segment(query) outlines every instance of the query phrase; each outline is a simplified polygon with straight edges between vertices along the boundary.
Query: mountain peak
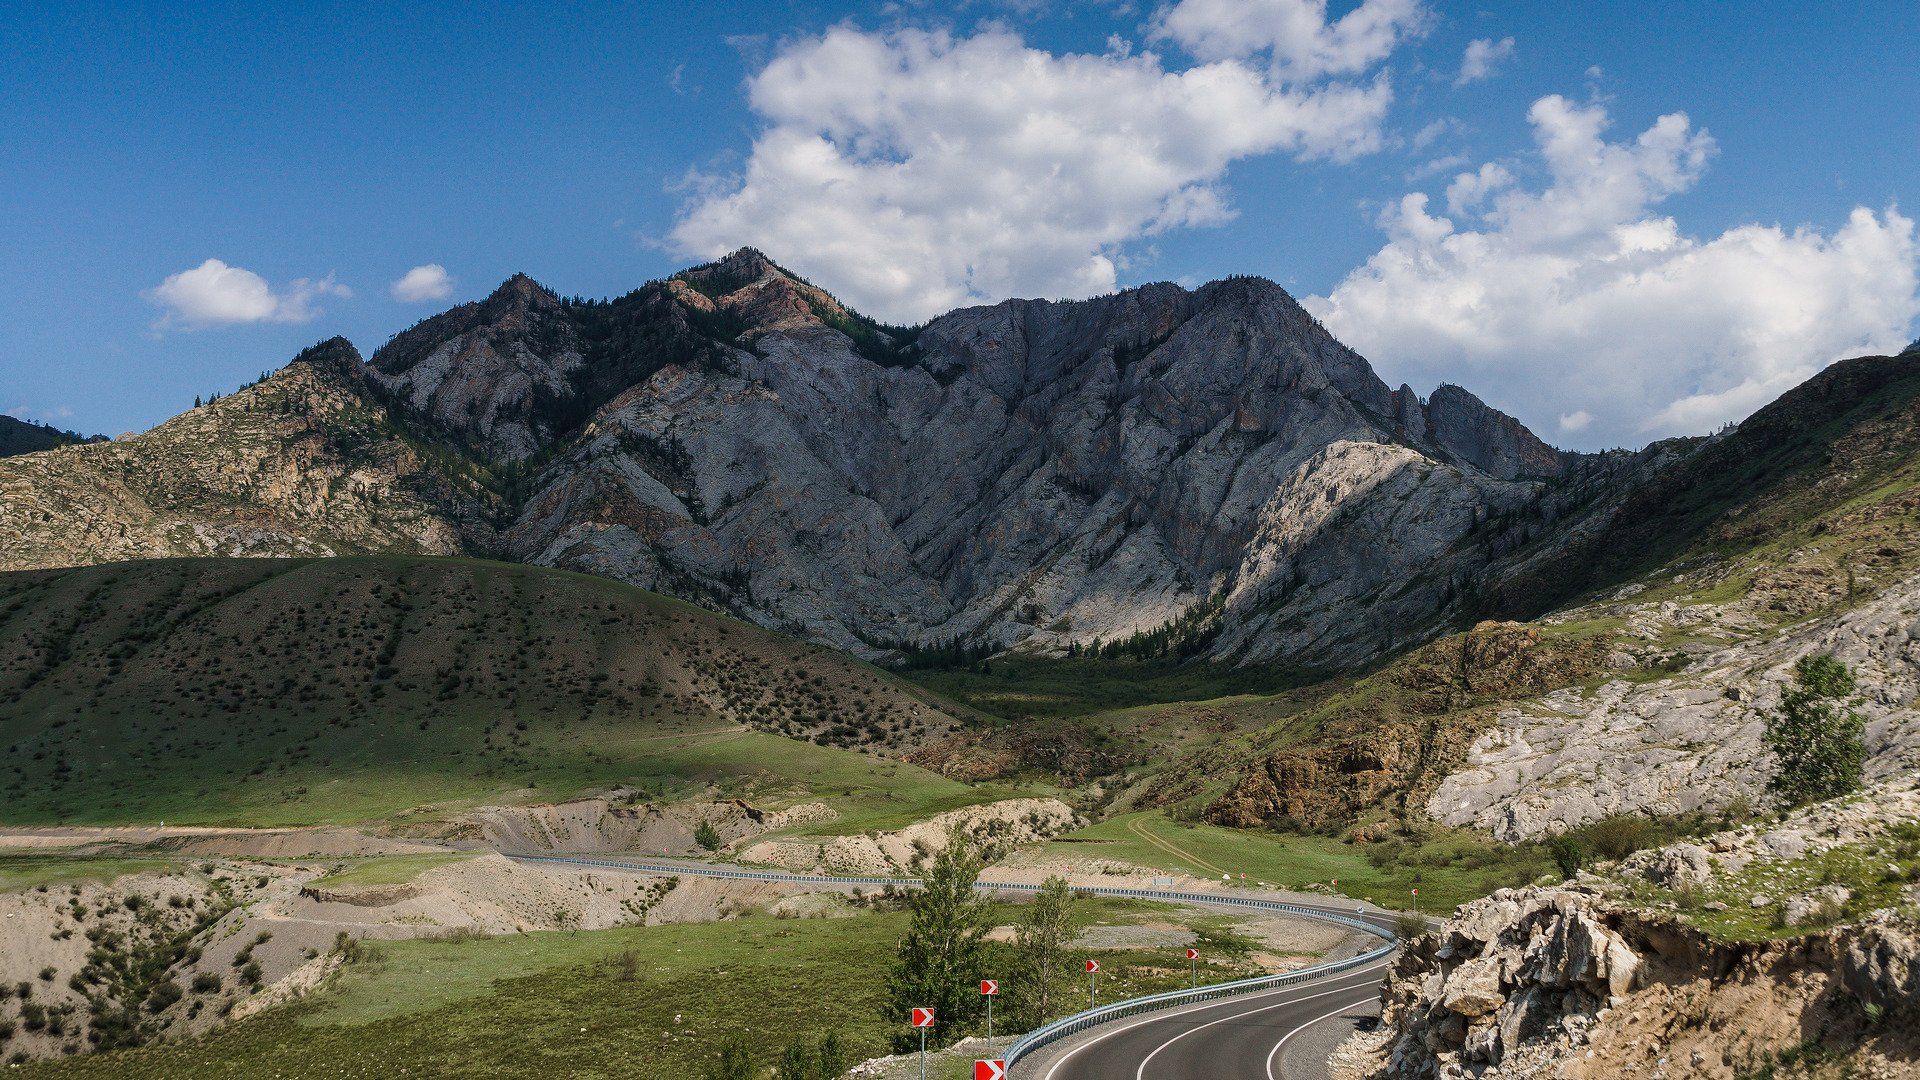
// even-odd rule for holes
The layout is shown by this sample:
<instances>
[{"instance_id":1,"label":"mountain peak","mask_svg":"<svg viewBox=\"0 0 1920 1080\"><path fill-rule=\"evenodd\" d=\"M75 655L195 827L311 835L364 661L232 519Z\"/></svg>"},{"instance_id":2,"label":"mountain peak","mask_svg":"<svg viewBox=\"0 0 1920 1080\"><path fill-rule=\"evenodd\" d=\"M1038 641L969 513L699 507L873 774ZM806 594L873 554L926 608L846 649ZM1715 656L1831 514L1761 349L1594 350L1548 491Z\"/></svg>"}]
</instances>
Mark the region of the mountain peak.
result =
<instances>
[{"instance_id":1,"label":"mountain peak","mask_svg":"<svg viewBox=\"0 0 1920 1080\"><path fill-rule=\"evenodd\" d=\"M1436 388L1424 407L1427 438L1488 474L1504 479L1559 475L1566 468L1567 456L1545 443L1517 419L1486 404L1480 398L1456 384L1445 383Z\"/></svg>"},{"instance_id":2,"label":"mountain peak","mask_svg":"<svg viewBox=\"0 0 1920 1080\"><path fill-rule=\"evenodd\" d=\"M521 305L557 303L558 298L553 292L524 273L516 272L493 291L483 303L490 307L506 304Z\"/></svg>"},{"instance_id":3,"label":"mountain peak","mask_svg":"<svg viewBox=\"0 0 1920 1080\"><path fill-rule=\"evenodd\" d=\"M711 297L725 296L769 278L783 278L798 283L798 278L775 263L759 250L751 247L742 247L718 260L684 270L673 276Z\"/></svg>"},{"instance_id":4,"label":"mountain peak","mask_svg":"<svg viewBox=\"0 0 1920 1080\"><path fill-rule=\"evenodd\" d=\"M361 377L363 365L362 357L355 346L345 337L336 335L320 342L302 351L287 366L307 365L323 373L341 376L356 380Z\"/></svg>"}]
</instances>

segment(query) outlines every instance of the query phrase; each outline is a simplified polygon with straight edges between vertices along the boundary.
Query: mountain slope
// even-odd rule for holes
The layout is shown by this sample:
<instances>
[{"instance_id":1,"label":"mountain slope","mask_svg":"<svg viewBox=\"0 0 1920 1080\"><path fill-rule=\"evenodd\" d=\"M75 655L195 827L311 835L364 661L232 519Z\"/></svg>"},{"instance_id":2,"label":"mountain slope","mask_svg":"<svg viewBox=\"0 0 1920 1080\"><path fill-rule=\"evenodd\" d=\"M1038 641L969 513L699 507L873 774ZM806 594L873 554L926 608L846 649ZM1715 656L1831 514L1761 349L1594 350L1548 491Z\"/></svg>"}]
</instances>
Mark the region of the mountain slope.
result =
<instances>
[{"instance_id":1,"label":"mountain slope","mask_svg":"<svg viewBox=\"0 0 1920 1080\"><path fill-rule=\"evenodd\" d=\"M0 458L39 452L71 444L99 441L99 437L91 439L69 431L64 431L40 424L23 421L10 416L0 415Z\"/></svg>"},{"instance_id":2,"label":"mountain slope","mask_svg":"<svg viewBox=\"0 0 1920 1080\"><path fill-rule=\"evenodd\" d=\"M1506 587L1520 608L1573 594L1573 602L1525 626L1489 623L1411 654L1243 745L1233 788L1206 806L1214 820L1244 826L1277 819L1315 827L1354 822L1382 808L1517 840L1557 833L1621 814L1677 814L1767 802L1763 721L1802 655L1830 652L1859 673L1869 777L1900 775L1920 764L1920 457L1920 363L1907 357L1864 357L1835 364L1722 436L1654 449L1639 460L1637 479L1483 572L1489 592ZM1160 782L1163 799L1192 798L1224 770L1217 758L1184 763Z\"/></svg>"},{"instance_id":3,"label":"mountain slope","mask_svg":"<svg viewBox=\"0 0 1920 1080\"><path fill-rule=\"evenodd\" d=\"M1193 292L1163 284L1078 303L1016 302L954 312L911 334L877 327L750 251L604 305L527 304L573 316L574 333L554 335L547 371L568 373L572 410L592 418L535 473L506 547L515 558L598 573L702 600L762 623L863 652L959 638L1046 650L1120 639L1180 623L1253 623L1212 647L1218 659L1349 664L1428 633L1447 611L1451 572L1467 573L1482 553L1455 548L1490 510L1522 506L1537 494L1535 475L1558 475L1570 460L1456 387L1425 401L1387 387L1275 285L1254 278L1218 282ZM445 354L453 346L406 339L404 354L375 354L378 378L416 380L404 357ZM518 355L540 352L515 315L476 334ZM544 431L567 411L530 392L524 405ZM594 350L599 325L616 325L638 348ZM408 381L416 402L457 394L450 377L431 387ZM1355 559L1347 528L1371 528L1380 543ZM1382 608L1380 620L1332 618L1354 603ZM524 289L514 284L482 306L508 312ZM618 366L623 376L594 385L591 376Z\"/></svg>"},{"instance_id":4,"label":"mountain slope","mask_svg":"<svg viewBox=\"0 0 1920 1080\"><path fill-rule=\"evenodd\" d=\"M608 301L563 300L525 277L401 333L363 365L344 342L326 343L262 384L119 445L0 473L0 510L28 530L0 551L0 566L21 568L173 554L482 553L609 576L873 657L941 643L1057 654L1098 647L1300 667L1351 666L1418 643L1478 613L1484 570L1566 511L1614 489L1617 469L1554 450L1459 387L1392 390L1274 283L1233 278L1190 290L1162 283L1076 303L1017 301L953 312L915 330L878 326L749 249ZM286 396L319 402L282 412Z\"/></svg>"},{"instance_id":5,"label":"mountain slope","mask_svg":"<svg viewBox=\"0 0 1920 1080\"><path fill-rule=\"evenodd\" d=\"M354 558L317 560L174 560L0 575L0 817L8 821L292 821L380 816L421 804L492 797L530 786L554 795L621 783L693 779L753 755L804 762L801 746L752 731L900 757L957 729L960 710L855 660L604 580L537 568L448 559ZM672 756L704 745L702 734L732 740L687 759Z\"/></svg>"},{"instance_id":6,"label":"mountain slope","mask_svg":"<svg viewBox=\"0 0 1920 1080\"><path fill-rule=\"evenodd\" d=\"M445 554L486 548L493 497L478 480L479 470L400 431L366 390L359 355L341 338L310 348L269 378L134 437L0 460L0 569L29 569L178 555L324 555L382 551Z\"/></svg>"}]
</instances>

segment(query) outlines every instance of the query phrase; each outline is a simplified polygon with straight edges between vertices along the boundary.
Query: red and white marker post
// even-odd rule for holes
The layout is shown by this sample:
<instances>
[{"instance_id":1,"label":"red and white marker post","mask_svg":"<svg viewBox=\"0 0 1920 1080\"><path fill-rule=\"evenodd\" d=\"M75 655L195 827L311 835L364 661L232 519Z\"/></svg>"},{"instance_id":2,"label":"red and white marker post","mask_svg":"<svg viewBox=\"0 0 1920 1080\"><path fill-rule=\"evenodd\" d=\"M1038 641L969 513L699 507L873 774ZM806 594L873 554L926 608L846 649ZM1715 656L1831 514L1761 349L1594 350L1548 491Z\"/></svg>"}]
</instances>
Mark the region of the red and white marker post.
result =
<instances>
[{"instance_id":1,"label":"red and white marker post","mask_svg":"<svg viewBox=\"0 0 1920 1080\"><path fill-rule=\"evenodd\" d=\"M992 1029L992 1010L994 998L999 995L999 986L997 980L983 979L980 983L980 993L986 998L986 1037L990 1047L993 1039Z\"/></svg>"},{"instance_id":2,"label":"red and white marker post","mask_svg":"<svg viewBox=\"0 0 1920 1080\"><path fill-rule=\"evenodd\" d=\"M920 1031L920 1045L919 1072L920 1080L926 1080L926 1031L933 1026L935 1014L932 1008L916 1008L911 1009L911 1026Z\"/></svg>"},{"instance_id":3,"label":"red and white marker post","mask_svg":"<svg viewBox=\"0 0 1920 1080\"><path fill-rule=\"evenodd\" d=\"M1005 1061L1000 1059L984 1060L976 1059L974 1071L974 1080L1007 1080L1007 1067Z\"/></svg>"},{"instance_id":4,"label":"red and white marker post","mask_svg":"<svg viewBox=\"0 0 1920 1080\"><path fill-rule=\"evenodd\" d=\"M1085 968L1089 976L1090 1009L1097 1006L1097 975L1101 969L1097 960L1089 959L1085 962Z\"/></svg>"},{"instance_id":5,"label":"red and white marker post","mask_svg":"<svg viewBox=\"0 0 1920 1080\"><path fill-rule=\"evenodd\" d=\"M1191 987L1197 987L1197 959L1199 955L1198 950L1193 948L1186 948L1186 956L1190 962L1191 971L1190 984Z\"/></svg>"}]
</instances>

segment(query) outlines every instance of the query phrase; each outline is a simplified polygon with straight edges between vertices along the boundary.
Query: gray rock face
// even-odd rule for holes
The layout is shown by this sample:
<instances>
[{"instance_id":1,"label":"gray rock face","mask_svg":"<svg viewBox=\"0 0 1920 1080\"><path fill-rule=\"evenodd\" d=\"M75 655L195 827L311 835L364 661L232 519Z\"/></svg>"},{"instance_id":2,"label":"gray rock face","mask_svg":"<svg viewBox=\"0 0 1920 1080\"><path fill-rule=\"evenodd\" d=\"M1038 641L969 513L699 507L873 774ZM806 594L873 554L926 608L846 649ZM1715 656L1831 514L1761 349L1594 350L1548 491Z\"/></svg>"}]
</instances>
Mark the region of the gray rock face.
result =
<instances>
[{"instance_id":1,"label":"gray rock face","mask_svg":"<svg viewBox=\"0 0 1920 1080\"><path fill-rule=\"evenodd\" d=\"M651 326L680 320L687 335L721 324L735 333L704 352L683 344L659 350L686 360L634 367L645 376L606 399L538 474L506 540L509 556L592 572L699 600L774 627L875 656L898 644L955 640L1060 651L1156 630L1183 619L1220 660L1354 663L1426 636L1454 603L1455 582L1490 557L1468 539L1490 514L1526 504L1566 458L1455 387L1426 402L1390 389L1277 286L1257 279L1229 279L1192 291L1160 284L1080 303L1017 301L952 312L904 343L748 251L656 287ZM593 311L574 334L547 332L548 355L522 329L544 315L499 295L476 308L507 311L518 324L449 321L456 334L434 344L424 323L404 349L374 358L383 382L451 423L473 415L472 433L510 458L541 439L541 416L523 418L528 386L581 385L604 361L587 346Z\"/></svg>"},{"instance_id":2,"label":"gray rock face","mask_svg":"<svg viewBox=\"0 0 1920 1080\"><path fill-rule=\"evenodd\" d=\"M369 364L370 377L410 406L450 432L504 460L521 460L536 452L552 434L532 416L531 401L537 389L557 394L568 389L568 375L582 363L576 334L562 314L560 300L525 276L517 274L485 301L462 305L405 331L376 353Z\"/></svg>"},{"instance_id":3,"label":"gray rock face","mask_svg":"<svg viewBox=\"0 0 1920 1080\"><path fill-rule=\"evenodd\" d=\"M1907 632L1920 613L1920 577L1909 577L1852 611L1803 623L1778 636L1712 649L1677 675L1646 682L1612 681L1588 692L1574 687L1502 713L1495 728L1476 740L1463 767L1443 781L1427 804L1428 813L1442 823L1485 829L1504 839L1533 838L1619 813L1661 813L1722 809L1738 798L1763 805L1771 761L1763 744L1764 712L1774 707L1796 661L1809 654L1830 653L1855 670L1867 692L1857 706L1867 718L1868 779L1901 775L1920 767L1920 711L1913 706L1920 687L1920 647ZM1621 610L1637 621L1695 625L1740 612L1706 612L1666 604ZM1777 857L1794 857L1806 850L1806 837L1792 830L1780 830L1767 841Z\"/></svg>"},{"instance_id":4,"label":"gray rock face","mask_svg":"<svg viewBox=\"0 0 1920 1080\"><path fill-rule=\"evenodd\" d=\"M301 511L327 529L276 528L259 540L189 543L167 506L111 508L106 539L34 539L0 566L81 562L121 553L467 551L592 572L671 594L869 656L953 641L1054 653L1127 642L1230 661L1349 666L1430 637L1455 616L1472 577L1518 544L1567 484L1546 485L1575 463L1459 388L1443 387L1427 401L1389 387L1274 283L1238 277L1191 290L1162 283L1082 302L1014 301L952 312L915 331L875 325L748 249L610 301L563 300L524 276L401 333L363 365L349 347L328 378L384 428L310 449L301 468L330 479L318 496L297 476ZM72 533L98 481L75 479L57 452L19 468L38 477L18 501L46 533ZM235 467L208 482L207 504L254 501L260 478ZM208 413L207 447L242 441L230 430L275 418L229 408ZM488 502L487 512L420 506L427 484L406 477L445 467L439 494ZM392 450L379 483L358 481L368 439ZM154 440L100 454L152 456ZM406 456L434 442L450 451L416 463ZM56 479L76 492L45 496Z\"/></svg>"}]
</instances>

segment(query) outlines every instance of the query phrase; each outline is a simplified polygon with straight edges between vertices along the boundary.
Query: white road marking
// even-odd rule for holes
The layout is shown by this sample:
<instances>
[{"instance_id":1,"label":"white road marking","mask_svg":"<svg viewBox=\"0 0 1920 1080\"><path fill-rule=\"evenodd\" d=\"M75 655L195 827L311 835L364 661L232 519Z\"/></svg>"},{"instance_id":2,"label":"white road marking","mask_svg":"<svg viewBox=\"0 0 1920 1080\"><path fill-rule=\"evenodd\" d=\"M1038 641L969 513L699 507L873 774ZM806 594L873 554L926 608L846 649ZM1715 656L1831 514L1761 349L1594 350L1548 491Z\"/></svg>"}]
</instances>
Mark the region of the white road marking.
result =
<instances>
[{"instance_id":1,"label":"white road marking","mask_svg":"<svg viewBox=\"0 0 1920 1080\"><path fill-rule=\"evenodd\" d=\"M1327 1013L1306 1022L1285 1034L1276 1044L1268 1056L1266 1063L1266 1074L1269 1080L1279 1080L1274 1068L1280 1052L1288 1040L1302 1031L1332 1017L1336 1016L1359 1004L1365 1003L1370 997L1362 997L1355 1001L1351 1001Z\"/></svg>"},{"instance_id":2,"label":"white road marking","mask_svg":"<svg viewBox=\"0 0 1920 1080\"><path fill-rule=\"evenodd\" d=\"M1074 1047L1054 1062L1041 1080L1053 1080L1057 1072L1073 1057L1080 1052L1107 1039L1138 1027L1218 1006L1222 1002L1217 1000L1197 1004L1186 1008L1156 1013L1130 1024L1113 1028ZM1383 962L1354 969L1343 974L1354 974L1388 966Z\"/></svg>"},{"instance_id":3,"label":"white road marking","mask_svg":"<svg viewBox=\"0 0 1920 1080\"><path fill-rule=\"evenodd\" d=\"M1355 987L1343 987L1299 998L1294 998L1271 1005L1232 1014L1185 1030L1165 1041L1144 1057L1136 1071L1136 1080L1144 1080L1147 1066L1159 1053L1187 1036L1214 1026L1260 1013L1335 994L1352 993Z\"/></svg>"}]
</instances>

